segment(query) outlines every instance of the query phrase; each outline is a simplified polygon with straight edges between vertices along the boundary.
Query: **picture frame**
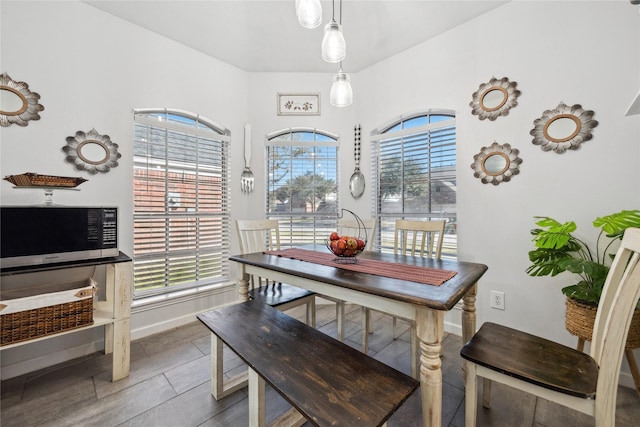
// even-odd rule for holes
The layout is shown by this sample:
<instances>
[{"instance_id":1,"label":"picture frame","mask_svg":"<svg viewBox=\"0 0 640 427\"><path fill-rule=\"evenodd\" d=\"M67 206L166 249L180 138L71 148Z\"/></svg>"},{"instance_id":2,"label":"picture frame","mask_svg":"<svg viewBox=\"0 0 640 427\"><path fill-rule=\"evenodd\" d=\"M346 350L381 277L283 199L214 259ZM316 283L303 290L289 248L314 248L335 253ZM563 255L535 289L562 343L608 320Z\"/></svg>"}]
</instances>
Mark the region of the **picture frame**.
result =
<instances>
[{"instance_id":1,"label":"picture frame","mask_svg":"<svg viewBox=\"0 0 640 427\"><path fill-rule=\"evenodd\" d=\"M278 93L277 98L277 114L282 116L287 115L320 115L320 93L302 93L298 94L284 93Z\"/></svg>"}]
</instances>

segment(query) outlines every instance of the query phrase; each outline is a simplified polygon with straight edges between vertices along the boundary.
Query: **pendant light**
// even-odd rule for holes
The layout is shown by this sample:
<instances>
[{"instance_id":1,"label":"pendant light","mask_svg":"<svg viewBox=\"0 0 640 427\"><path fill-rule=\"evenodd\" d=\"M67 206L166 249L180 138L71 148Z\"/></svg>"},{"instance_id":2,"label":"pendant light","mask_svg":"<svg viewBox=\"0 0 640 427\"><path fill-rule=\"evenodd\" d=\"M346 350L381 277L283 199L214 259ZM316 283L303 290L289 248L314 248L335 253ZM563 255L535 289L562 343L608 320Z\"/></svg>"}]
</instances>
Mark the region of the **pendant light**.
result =
<instances>
[{"instance_id":1,"label":"pendant light","mask_svg":"<svg viewBox=\"0 0 640 427\"><path fill-rule=\"evenodd\" d=\"M322 50L322 56L325 61L332 63L336 63L342 61L346 55L346 45L342 30L342 26L335 21L335 0L332 0L332 18L329 24L325 25L324 35L321 46ZM340 6L341 10L340 15L340 20L341 22L342 10L342 0L340 0Z\"/></svg>"},{"instance_id":2,"label":"pendant light","mask_svg":"<svg viewBox=\"0 0 640 427\"><path fill-rule=\"evenodd\" d=\"M300 25L308 29L312 29L317 27L321 24L322 18L322 8L319 0L296 0L295 2L296 14Z\"/></svg>"},{"instance_id":3,"label":"pendant light","mask_svg":"<svg viewBox=\"0 0 640 427\"><path fill-rule=\"evenodd\" d=\"M353 101L353 93L349 75L343 71L341 63L339 72L334 77L332 86L330 92L330 104L337 107L345 107L351 105Z\"/></svg>"}]
</instances>

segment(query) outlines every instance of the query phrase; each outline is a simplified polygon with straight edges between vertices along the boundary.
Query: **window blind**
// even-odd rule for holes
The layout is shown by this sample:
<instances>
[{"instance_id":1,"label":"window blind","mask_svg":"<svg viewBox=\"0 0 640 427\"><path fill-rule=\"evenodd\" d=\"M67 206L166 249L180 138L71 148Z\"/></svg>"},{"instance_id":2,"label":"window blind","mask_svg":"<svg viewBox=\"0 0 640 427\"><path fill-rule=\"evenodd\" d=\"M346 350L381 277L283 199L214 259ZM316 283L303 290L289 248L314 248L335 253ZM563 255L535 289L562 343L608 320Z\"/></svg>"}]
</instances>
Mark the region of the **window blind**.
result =
<instances>
[{"instance_id":1,"label":"window blind","mask_svg":"<svg viewBox=\"0 0 640 427\"><path fill-rule=\"evenodd\" d=\"M379 226L378 243L381 249L392 249L395 220L401 218L432 220L445 219L448 223L448 237L445 241L445 253L451 254L456 252L455 226L456 220L456 137L455 120L450 117L438 115L436 120L428 115L411 117L391 124L378 134L372 136L372 184L376 191L372 209L378 217Z\"/></svg>"},{"instance_id":2,"label":"window blind","mask_svg":"<svg viewBox=\"0 0 640 427\"><path fill-rule=\"evenodd\" d=\"M284 130L267 136L266 149L267 173L266 217L279 220L281 240L281 244L285 246L323 242L337 226L338 201L337 191L338 173L338 145L337 136L312 129L297 128Z\"/></svg>"},{"instance_id":3,"label":"window blind","mask_svg":"<svg viewBox=\"0 0 640 427\"><path fill-rule=\"evenodd\" d=\"M134 285L136 296L149 295L227 281L229 277L228 267L229 245L229 168L228 137L223 130L216 128L196 115L160 111L135 114L134 133Z\"/></svg>"}]
</instances>

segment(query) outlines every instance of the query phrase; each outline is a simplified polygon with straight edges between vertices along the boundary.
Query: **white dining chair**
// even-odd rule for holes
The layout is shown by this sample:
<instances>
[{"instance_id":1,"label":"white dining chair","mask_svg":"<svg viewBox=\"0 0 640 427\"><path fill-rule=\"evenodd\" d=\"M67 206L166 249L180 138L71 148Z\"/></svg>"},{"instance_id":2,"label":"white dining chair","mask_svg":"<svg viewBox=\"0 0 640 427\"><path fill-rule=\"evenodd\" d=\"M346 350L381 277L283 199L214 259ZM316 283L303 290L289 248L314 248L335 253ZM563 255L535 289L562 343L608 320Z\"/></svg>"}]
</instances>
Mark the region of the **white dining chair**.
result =
<instances>
[{"instance_id":1,"label":"white dining chair","mask_svg":"<svg viewBox=\"0 0 640 427\"><path fill-rule=\"evenodd\" d=\"M531 334L493 323L484 323L477 333L464 345L460 353L464 360L465 392L465 426L472 427L476 426L478 377L484 378L483 407L490 408L490 383L495 381L595 417L595 427L615 427L615 409L621 363L632 317L640 296L640 229L628 228L625 233L608 274L597 311L590 354Z\"/></svg>"},{"instance_id":2,"label":"white dining chair","mask_svg":"<svg viewBox=\"0 0 640 427\"><path fill-rule=\"evenodd\" d=\"M283 311L306 304L306 323L314 328L316 323L315 302L316 293L294 286L271 281L258 277L252 277L248 296L253 299L260 299L269 306L275 307ZM242 254L280 249L280 234L278 220L236 220L238 234L240 238L240 246Z\"/></svg>"}]
</instances>

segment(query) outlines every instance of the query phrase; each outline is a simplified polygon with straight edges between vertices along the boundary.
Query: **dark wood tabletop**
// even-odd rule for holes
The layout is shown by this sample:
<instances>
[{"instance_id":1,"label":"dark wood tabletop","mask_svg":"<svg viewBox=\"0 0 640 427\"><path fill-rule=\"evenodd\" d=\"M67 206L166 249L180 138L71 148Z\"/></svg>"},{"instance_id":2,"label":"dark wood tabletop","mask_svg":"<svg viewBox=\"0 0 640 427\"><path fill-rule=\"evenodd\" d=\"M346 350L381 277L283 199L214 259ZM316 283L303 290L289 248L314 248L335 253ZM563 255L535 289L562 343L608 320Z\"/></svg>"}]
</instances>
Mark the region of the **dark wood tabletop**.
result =
<instances>
[{"instance_id":1,"label":"dark wood tabletop","mask_svg":"<svg viewBox=\"0 0 640 427\"><path fill-rule=\"evenodd\" d=\"M416 265L428 268L456 271L456 275L440 286L429 285L341 269L339 263L334 267L260 253L255 253L232 256L230 260L240 263L280 272L315 281L351 289L386 298L423 306L439 310L450 310L480 278L487 271L487 266L482 264L449 260L437 260L429 258L414 257L376 252L364 252L358 257L394 263ZM328 250L322 246L308 247L304 249Z\"/></svg>"}]
</instances>

